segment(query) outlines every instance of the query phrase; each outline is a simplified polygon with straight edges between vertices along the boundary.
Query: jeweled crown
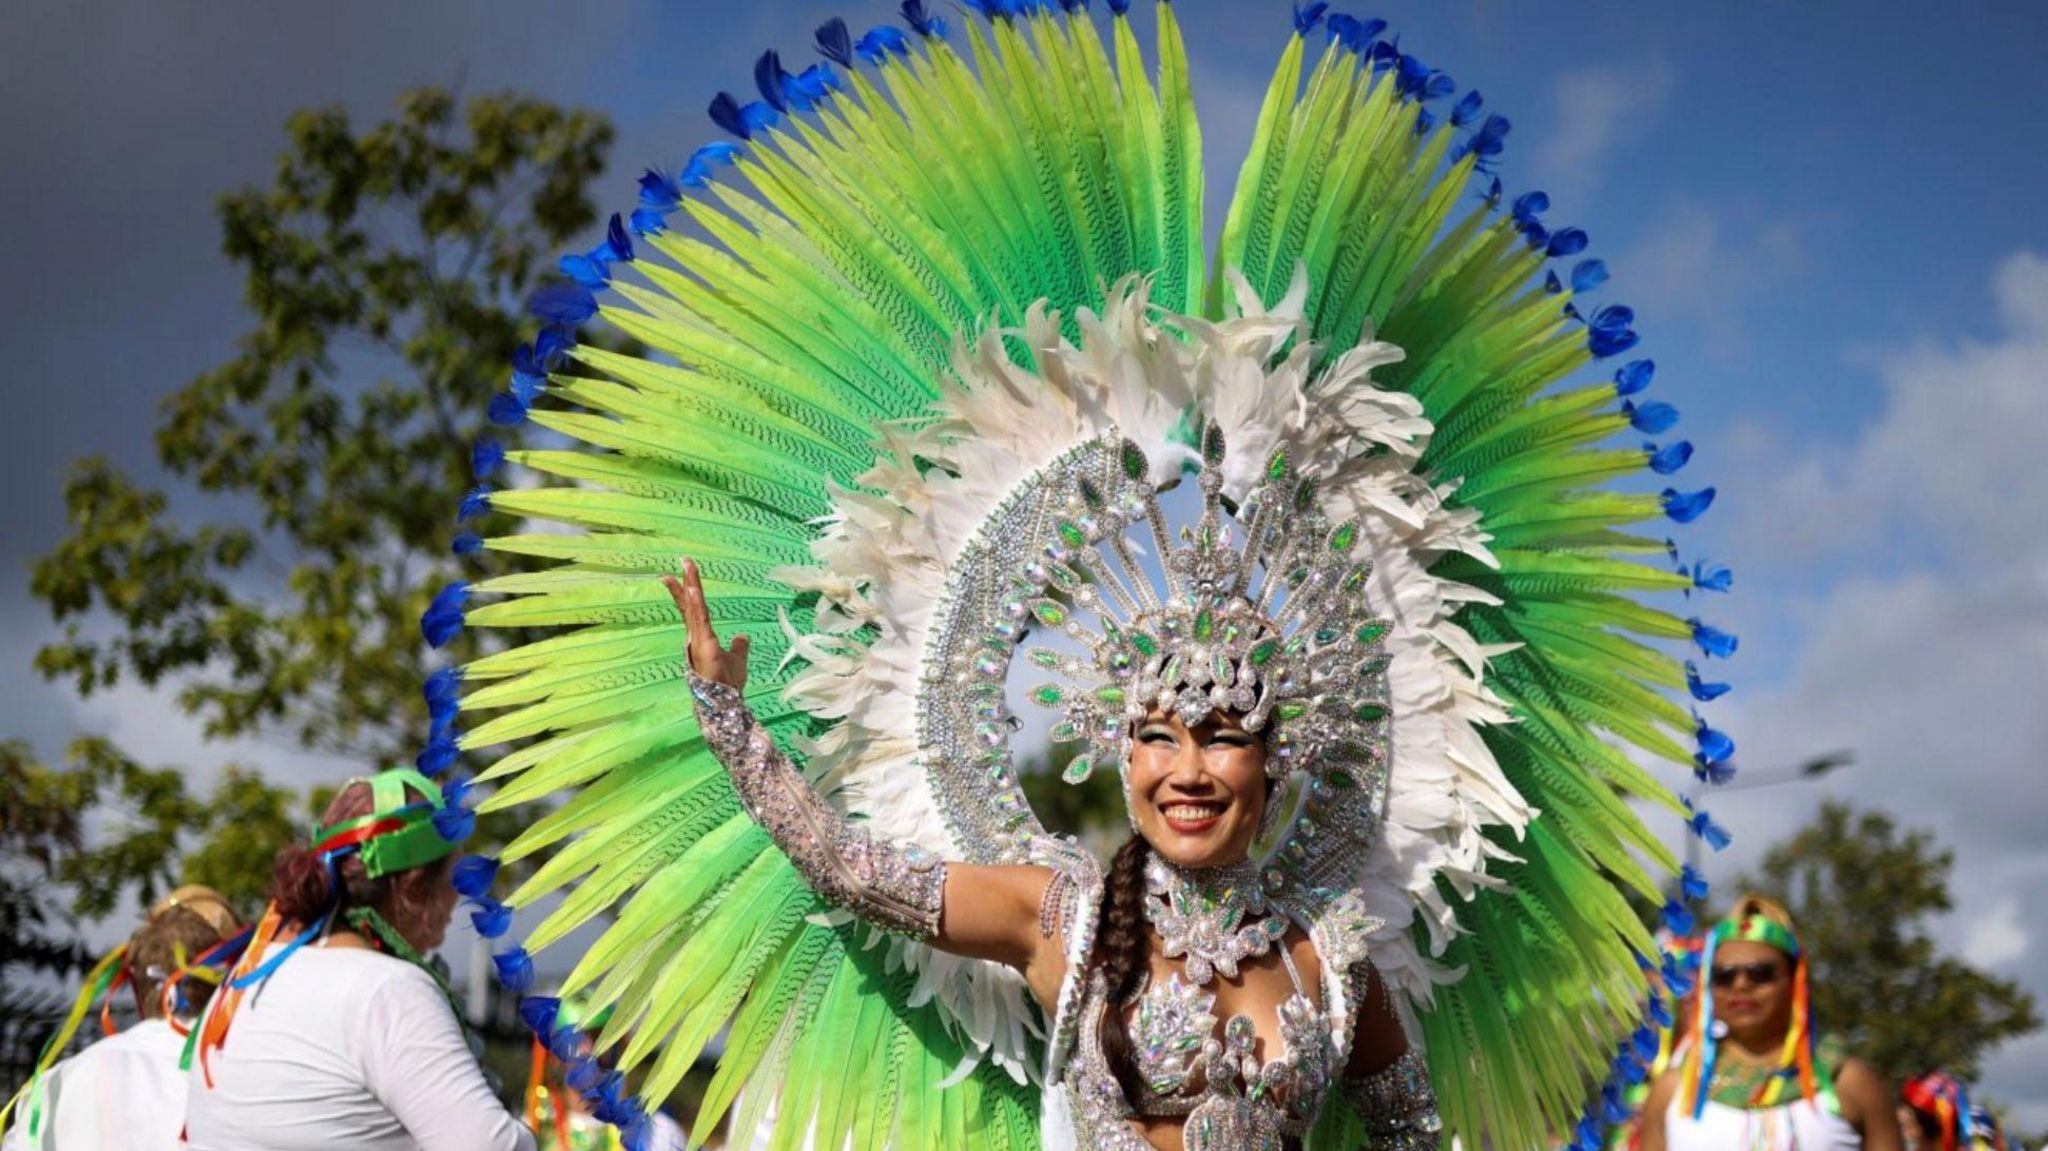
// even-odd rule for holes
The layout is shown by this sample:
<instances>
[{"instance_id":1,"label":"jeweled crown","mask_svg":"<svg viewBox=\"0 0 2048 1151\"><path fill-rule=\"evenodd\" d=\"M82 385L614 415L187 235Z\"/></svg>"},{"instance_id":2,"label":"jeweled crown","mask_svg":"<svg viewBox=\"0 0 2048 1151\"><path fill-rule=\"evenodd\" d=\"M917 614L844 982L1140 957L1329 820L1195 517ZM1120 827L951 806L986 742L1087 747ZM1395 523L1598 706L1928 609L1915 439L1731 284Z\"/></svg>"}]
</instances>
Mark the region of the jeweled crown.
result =
<instances>
[{"instance_id":1,"label":"jeweled crown","mask_svg":"<svg viewBox=\"0 0 2048 1151\"><path fill-rule=\"evenodd\" d=\"M1353 558L1361 533L1356 520L1332 525L1319 507L1315 480L1297 475L1283 449L1270 457L1258 482L1232 510L1223 496L1224 437L1211 422L1200 443L1201 518L1171 541L1158 492L1111 501L1084 478L1057 529L1060 542L1030 577L1049 591L1025 605L1039 626L1074 639L1084 655L1036 645L1025 652L1030 664L1059 678L1030 688L1029 699L1064 713L1050 733L1055 742L1086 742L1064 772L1068 782L1081 782L1099 766L1127 764L1133 731L1156 707L1193 727L1217 710L1235 714L1247 730L1266 733L1268 775L1283 779L1335 742L1370 749L1369 735L1386 720L1384 640L1390 625L1375 617L1364 596L1372 566ZM1142 452L1125 442L1126 472L1145 467ZM1148 567L1133 536L1149 535L1155 562Z\"/></svg>"}]
</instances>

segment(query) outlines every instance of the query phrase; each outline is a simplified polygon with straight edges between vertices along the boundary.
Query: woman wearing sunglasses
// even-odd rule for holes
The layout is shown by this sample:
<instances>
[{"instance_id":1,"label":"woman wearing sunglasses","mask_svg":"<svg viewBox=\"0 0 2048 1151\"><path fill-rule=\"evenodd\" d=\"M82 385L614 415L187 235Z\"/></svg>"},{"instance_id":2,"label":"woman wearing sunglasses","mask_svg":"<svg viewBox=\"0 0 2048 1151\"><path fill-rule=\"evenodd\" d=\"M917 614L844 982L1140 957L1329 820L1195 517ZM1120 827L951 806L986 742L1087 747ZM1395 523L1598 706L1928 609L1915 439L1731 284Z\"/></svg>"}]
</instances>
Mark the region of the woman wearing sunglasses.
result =
<instances>
[{"instance_id":1,"label":"woman wearing sunglasses","mask_svg":"<svg viewBox=\"0 0 2048 1151\"><path fill-rule=\"evenodd\" d=\"M1750 894L1709 935L1702 964L1705 983L1699 994L1691 1040L1678 1064L1658 1081L1643 1111L1641 1148L1651 1151L1903 1151L1890 1088L1870 1066L1845 1055L1836 1041L1818 1031L1812 1013L1807 959L1784 909L1772 900Z\"/></svg>"}]
</instances>

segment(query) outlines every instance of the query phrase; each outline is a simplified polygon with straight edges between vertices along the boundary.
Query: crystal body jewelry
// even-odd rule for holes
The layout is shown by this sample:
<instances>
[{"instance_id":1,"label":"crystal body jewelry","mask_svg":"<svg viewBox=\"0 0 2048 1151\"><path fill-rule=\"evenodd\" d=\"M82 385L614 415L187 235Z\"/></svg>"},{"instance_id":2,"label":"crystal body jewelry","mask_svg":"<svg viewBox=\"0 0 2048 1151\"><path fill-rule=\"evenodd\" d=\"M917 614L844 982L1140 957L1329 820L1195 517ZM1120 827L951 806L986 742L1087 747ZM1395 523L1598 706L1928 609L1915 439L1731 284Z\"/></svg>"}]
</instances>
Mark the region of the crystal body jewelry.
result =
<instances>
[{"instance_id":1,"label":"crystal body jewelry","mask_svg":"<svg viewBox=\"0 0 2048 1151\"><path fill-rule=\"evenodd\" d=\"M1147 1091L1156 1096L1170 1096L1180 1093L1188 1084L1196 1057L1218 1023L1212 1012L1216 997L1173 974L1164 984L1147 987L1140 996L1130 1028L1137 1068Z\"/></svg>"},{"instance_id":2,"label":"crystal body jewelry","mask_svg":"<svg viewBox=\"0 0 2048 1151\"><path fill-rule=\"evenodd\" d=\"M1226 978L1237 978L1242 960L1266 954L1284 937L1289 921L1268 904L1259 887L1258 867L1252 863L1200 871L1177 868L1153 855L1146 862L1147 899L1145 905L1147 921L1160 933L1166 958L1184 958L1188 980L1205 987L1219 970Z\"/></svg>"},{"instance_id":3,"label":"crystal body jewelry","mask_svg":"<svg viewBox=\"0 0 2048 1151\"><path fill-rule=\"evenodd\" d=\"M1438 1115L1436 1098L1424 1060L1412 1049L1379 1072L1360 1080L1346 1080L1342 1088L1348 1101L1365 1122L1373 1151L1436 1151L1442 1141L1442 1124Z\"/></svg>"},{"instance_id":4,"label":"crystal body jewelry","mask_svg":"<svg viewBox=\"0 0 2048 1151\"><path fill-rule=\"evenodd\" d=\"M1304 1136L1320 1113L1338 1062L1348 1020L1340 1014L1318 1010L1284 949L1280 952L1296 990L1277 1008L1282 1052L1261 1063L1256 1054L1256 1023L1246 1014L1233 1015L1217 1030L1213 995L1175 975L1147 986L1139 996L1129 1026L1141 1085L1136 1100L1128 1103L1101 1049L1099 1023L1108 1000L1100 976L1092 978L1082 1009L1081 1033L1066 1080L1084 1146L1102 1151L1133 1151L1147 1147L1126 1122L1133 1117L1184 1117L1184 1146L1210 1151L1278 1151Z\"/></svg>"}]
</instances>

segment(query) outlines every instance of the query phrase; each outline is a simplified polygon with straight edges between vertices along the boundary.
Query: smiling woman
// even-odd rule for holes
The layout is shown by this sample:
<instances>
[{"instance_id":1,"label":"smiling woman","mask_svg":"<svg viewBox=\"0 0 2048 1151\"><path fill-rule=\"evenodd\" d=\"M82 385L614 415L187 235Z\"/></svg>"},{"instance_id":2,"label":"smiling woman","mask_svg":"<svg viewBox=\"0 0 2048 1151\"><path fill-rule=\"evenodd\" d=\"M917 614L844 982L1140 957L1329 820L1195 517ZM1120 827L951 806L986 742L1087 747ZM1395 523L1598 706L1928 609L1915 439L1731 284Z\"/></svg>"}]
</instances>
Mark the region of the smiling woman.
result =
<instances>
[{"instance_id":1,"label":"smiling woman","mask_svg":"<svg viewBox=\"0 0 2048 1151\"><path fill-rule=\"evenodd\" d=\"M593 1109L632 1136L722 1029L728 1036L694 1133L707 1139L726 1117L773 1148L1334 1151L1597 1144L1611 1101L1655 1051L1649 934L1624 893L1653 899L1673 860L1626 801L1678 804L1621 746L1719 777L1732 743L1670 697L1719 694L1655 642L1730 653L1734 637L1636 598L1728 584L1671 568L1661 536L1706 511L1714 490L1608 485L1686 467L1690 447L1642 442L1672 427L1626 305L1593 299L1609 278L1583 229L1546 222L1543 192L1507 197L1494 177L1510 126L1383 24L1303 3L1293 13L1215 253L1204 252L1202 137L1175 7L1158 5L1153 63L1124 4L980 2L963 34L909 0L900 26L818 28L819 61L793 71L772 51L754 69L761 99L715 98L720 138L640 182L639 203L532 302L544 330L518 353L493 417L575 442L477 453L479 470L535 473L464 503L571 525L464 543L479 562L539 561L444 589L421 622L437 646L467 626L521 629L520 641L436 676L438 771L462 754L487 756L488 809L567 794L507 849L539 866L500 904L483 863L464 888L486 917L563 895L529 939L493 945L508 988L530 991L536 950L609 917L567 984L614 1012L589 1047L618 1054ZM1053 712L1068 783L1115 771L1135 834L1107 867L1032 811L1013 751L1012 691ZM521 1012L574 1062L585 1043L547 996ZM653 350L624 356L579 341L600 320Z\"/></svg>"},{"instance_id":2,"label":"smiling woman","mask_svg":"<svg viewBox=\"0 0 2048 1151\"><path fill-rule=\"evenodd\" d=\"M1274 781L1267 776L1264 740L1244 727L1242 714L1217 711L1191 728L1175 713L1154 709L1138 728L1126 777L1129 806L1138 832L1163 859L1181 869L1198 870L1239 863L1249 858L1253 838L1261 828Z\"/></svg>"}]
</instances>

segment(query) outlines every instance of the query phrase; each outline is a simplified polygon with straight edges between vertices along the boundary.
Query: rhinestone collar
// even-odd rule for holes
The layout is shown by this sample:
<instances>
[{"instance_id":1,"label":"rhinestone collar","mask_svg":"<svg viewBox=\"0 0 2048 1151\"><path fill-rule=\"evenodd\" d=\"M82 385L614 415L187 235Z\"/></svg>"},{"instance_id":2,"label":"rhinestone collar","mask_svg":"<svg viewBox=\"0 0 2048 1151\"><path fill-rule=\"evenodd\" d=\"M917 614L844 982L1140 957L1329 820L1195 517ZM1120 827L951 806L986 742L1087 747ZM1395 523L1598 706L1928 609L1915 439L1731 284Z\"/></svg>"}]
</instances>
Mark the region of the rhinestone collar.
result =
<instances>
[{"instance_id":1,"label":"rhinestone collar","mask_svg":"<svg viewBox=\"0 0 2048 1151\"><path fill-rule=\"evenodd\" d=\"M1237 978L1240 961L1267 953L1285 934L1289 921L1266 901L1254 862L1197 870L1177 868L1152 853L1145 862L1148 897L1145 902L1146 918L1162 937L1165 958L1184 958L1187 977L1196 986L1206 986L1219 970L1226 978Z\"/></svg>"}]
</instances>

